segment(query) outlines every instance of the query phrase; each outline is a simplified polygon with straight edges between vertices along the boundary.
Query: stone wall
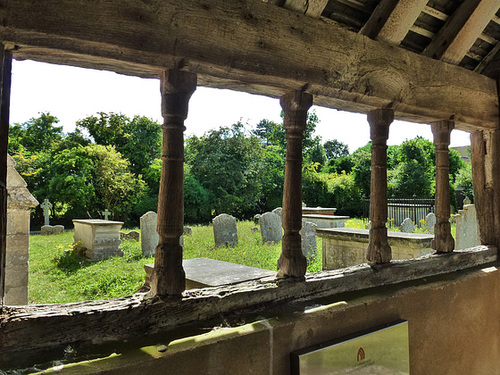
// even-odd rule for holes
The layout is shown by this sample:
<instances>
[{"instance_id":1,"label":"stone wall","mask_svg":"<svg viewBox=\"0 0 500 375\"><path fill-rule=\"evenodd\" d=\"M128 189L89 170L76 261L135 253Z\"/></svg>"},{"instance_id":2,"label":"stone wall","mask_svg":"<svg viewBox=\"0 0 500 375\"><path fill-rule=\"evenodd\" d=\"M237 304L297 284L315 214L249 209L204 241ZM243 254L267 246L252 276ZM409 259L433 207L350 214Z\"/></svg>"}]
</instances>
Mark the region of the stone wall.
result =
<instances>
[{"instance_id":1,"label":"stone wall","mask_svg":"<svg viewBox=\"0 0 500 375\"><path fill-rule=\"evenodd\" d=\"M400 319L409 321L410 374L415 375L442 374L500 374L498 363L500 343L500 321L495 318L500 310L500 295L496 292L500 286L500 272L495 266L478 270L458 272L417 282L410 282L353 293L308 304L294 311L282 312L277 316L269 315L229 328L226 322L201 334L190 334L186 331L181 339L174 340L168 335L142 347L130 345L127 350L120 350L120 354L67 366L63 369L65 374L82 374L104 372L108 374L139 374L169 372L179 375L196 374L253 374L290 375L290 352L336 339Z\"/></svg>"},{"instance_id":2,"label":"stone wall","mask_svg":"<svg viewBox=\"0 0 500 375\"><path fill-rule=\"evenodd\" d=\"M38 202L29 192L26 187L26 183L15 169L15 161L8 155L7 189L8 193L7 202L7 227L6 250L5 287L4 301L6 305L22 305L28 303L28 269L29 247L30 213L30 208L37 206Z\"/></svg>"}]
</instances>

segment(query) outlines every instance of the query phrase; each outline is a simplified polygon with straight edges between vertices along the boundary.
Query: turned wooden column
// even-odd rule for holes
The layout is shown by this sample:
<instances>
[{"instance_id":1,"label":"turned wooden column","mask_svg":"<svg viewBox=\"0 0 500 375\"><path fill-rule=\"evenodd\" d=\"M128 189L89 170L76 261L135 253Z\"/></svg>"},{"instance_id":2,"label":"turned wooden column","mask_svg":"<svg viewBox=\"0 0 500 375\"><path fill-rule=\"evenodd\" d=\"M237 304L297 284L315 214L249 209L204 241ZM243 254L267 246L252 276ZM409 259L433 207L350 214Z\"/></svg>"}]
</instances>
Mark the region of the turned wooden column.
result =
<instances>
[{"instance_id":1,"label":"turned wooden column","mask_svg":"<svg viewBox=\"0 0 500 375\"><path fill-rule=\"evenodd\" d=\"M366 257L369 262L378 264L390 262L392 258L391 249L388 243L386 223L387 219L387 142L389 131L389 127L394 118L394 113L392 109L380 109L369 112L367 117L370 127L370 135L372 143L371 150L371 180L370 203L370 217L371 225L369 235L369 244L367 250Z\"/></svg>"},{"instance_id":2,"label":"turned wooden column","mask_svg":"<svg viewBox=\"0 0 500 375\"><path fill-rule=\"evenodd\" d=\"M280 103L284 112L284 126L286 130L286 156L285 175L283 195L283 218L282 223L284 234L282 241L282 251L278 263L279 277L290 277L303 278L307 268L307 261L302 252L300 231L302 226L302 147L303 133L306 127L307 113L312 104L312 95L303 92L295 91L281 97Z\"/></svg>"},{"instance_id":3,"label":"turned wooden column","mask_svg":"<svg viewBox=\"0 0 500 375\"><path fill-rule=\"evenodd\" d=\"M8 49L7 51L1 43L0 45L0 111L0 302L0 310L3 308L4 302L5 272L6 258L6 238L7 216L7 181L7 152L8 146L9 124L10 99L11 79L12 54Z\"/></svg>"},{"instance_id":4,"label":"turned wooden column","mask_svg":"<svg viewBox=\"0 0 500 375\"><path fill-rule=\"evenodd\" d=\"M157 229L159 236L159 242L155 251L155 262L154 271L151 283L151 291L153 295L165 296L181 294L185 289L185 274L182 266L183 248L180 243L180 238L183 234L184 214L184 122L187 116L189 99L196 88L197 78L194 74L178 70L166 70L161 77L162 113L164 120L163 126L162 167L158 203L158 216Z\"/></svg>"},{"instance_id":5,"label":"turned wooden column","mask_svg":"<svg viewBox=\"0 0 500 375\"><path fill-rule=\"evenodd\" d=\"M471 160L473 180L474 196L474 201L477 213L480 244L500 246L499 234L500 230L500 220L499 216L500 202L500 174L499 170L500 164L500 130L482 131L476 131L471 133Z\"/></svg>"},{"instance_id":6,"label":"turned wooden column","mask_svg":"<svg viewBox=\"0 0 500 375\"><path fill-rule=\"evenodd\" d=\"M431 129L433 134L435 149L436 173L435 206L436 222L434 232L434 238L432 242L432 248L439 253L452 252L455 244L451 234L450 213L450 196L449 173L449 154L450 134L454 127L454 121L439 121L431 124Z\"/></svg>"}]
</instances>

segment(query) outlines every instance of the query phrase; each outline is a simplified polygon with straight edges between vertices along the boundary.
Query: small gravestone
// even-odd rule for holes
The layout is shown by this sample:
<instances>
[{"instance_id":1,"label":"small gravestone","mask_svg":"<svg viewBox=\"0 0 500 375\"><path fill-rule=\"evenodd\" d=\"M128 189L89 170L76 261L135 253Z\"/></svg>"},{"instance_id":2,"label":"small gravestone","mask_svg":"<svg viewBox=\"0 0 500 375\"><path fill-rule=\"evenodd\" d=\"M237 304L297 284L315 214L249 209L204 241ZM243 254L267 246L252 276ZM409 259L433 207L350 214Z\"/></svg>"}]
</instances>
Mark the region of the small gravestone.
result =
<instances>
[{"instance_id":1,"label":"small gravestone","mask_svg":"<svg viewBox=\"0 0 500 375\"><path fill-rule=\"evenodd\" d=\"M141 245L142 253L147 256L154 255L156 247L159 241L159 236L157 232L157 215L154 211L150 211L143 215L140 219L141 241Z\"/></svg>"},{"instance_id":2,"label":"small gravestone","mask_svg":"<svg viewBox=\"0 0 500 375\"><path fill-rule=\"evenodd\" d=\"M476 246L480 244L479 238L479 234L476 210L474 204L467 204L469 205L464 205L463 210L460 210L456 218L456 239L455 245L456 250L468 248Z\"/></svg>"},{"instance_id":3,"label":"small gravestone","mask_svg":"<svg viewBox=\"0 0 500 375\"><path fill-rule=\"evenodd\" d=\"M46 226L50 225L50 221L49 219L50 215L50 211L53 206L48 199L44 199L44 202L39 206L43 209L44 221L44 225Z\"/></svg>"},{"instance_id":4,"label":"small gravestone","mask_svg":"<svg viewBox=\"0 0 500 375\"><path fill-rule=\"evenodd\" d=\"M260 214L256 214L255 216L254 214L253 221L255 225L258 225L260 220L260 219L262 215Z\"/></svg>"},{"instance_id":5,"label":"small gravestone","mask_svg":"<svg viewBox=\"0 0 500 375\"><path fill-rule=\"evenodd\" d=\"M262 239L264 243L278 243L282 240L282 235L281 218L277 215L271 212L267 212L262 215L259 221Z\"/></svg>"},{"instance_id":6,"label":"small gravestone","mask_svg":"<svg viewBox=\"0 0 500 375\"><path fill-rule=\"evenodd\" d=\"M301 239L302 252L306 259L313 259L317 257L317 253L316 229L317 225L311 222L303 221L302 223L302 227L300 231Z\"/></svg>"},{"instance_id":7,"label":"small gravestone","mask_svg":"<svg viewBox=\"0 0 500 375\"><path fill-rule=\"evenodd\" d=\"M190 236L192 236L192 228L190 227L184 226L183 231L183 235Z\"/></svg>"},{"instance_id":8,"label":"small gravestone","mask_svg":"<svg viewBox=\"0 0 500 375\"><path fill-rule=\"evenodd\" d=\"M223 246L233 246L237 245L238 241L237 231L236 220L233 216L226 214L220 214L212 220L213 225L214 239L216 247Z\"/></svg>"},{"instance_id":9,"label":"small gravestone","mask_svg":"<svg viewBox=\"0 0 500 375\"><path fill-rule=\"evenodd\" d=\"M413 221L409 218L406 218L401 224L400 228L401 232L408 233L413 233L414 231L414 225Z\"/></svg>"},{"instance_id":10,"label":"small gravestone","mask_svg":"<svg viewBox=\"0 0 500 375\"><path fill-rule=\"evenodd\" d=\"M135 241L139 241L140 236L139 232L135 231L136 230L132 230L127 233L121 232L120 233L120 237L122 241L126 240Z\"/></svg>"},{"instance_id":11,"label":"small gravestone","mask_svg":"<svg viewBox=\"0 0 500 375\"><path fill-rule=\"evenodd\" d=\"M104 216L104 220L109 220L109 215L110 217L111 213L106 207L105 211L104 211L100 213Z\"/></svg>"},{"instance_id":12,"label":"small gravestone","mask_svg":"<svg viewBox=\"0 0 500 375\"><path fill-rule=\"evenodd\" d=\"M64 226L62 225L57 225L53 226L49 225L45 225L41 227L41 234L43 235L62 234L64 231Z\"/></svg>"},{"instance_id":13,"label":"small gravestone","mask_svg":"<svg viewBox=\"0 0 500 375\"><path fill-rule=\"evenodd\" d=\"M371 221L370 221L365 225L365 229L371 229Z\"/></svg>"},{"instance_id":14,"label":"small gravestone","mask_svg":"<svg viewBox=\"0 0 500 375\"><path fill-rule=\"evenodd\" d=\"M436 223L436 215L430 211L425 218L426 224L426 231L429 233L434 233L434 227Z\"/></svg>"},{"instance_id":15,"label":"small gravestone","mask_svg":"<svg viewBox=\"0 0 500 375\"><path fill-rule=\"evenodd\" d=\"M282 221L283 214L282 211L284 210L280 207L276 208L271 212L279 216Z\"/></svg>"},{"instance_id":16,"label":"small gravestone","mask_svg":"<svg viewBox=\"0 0 500 375\"><path fill-rule=\"evenodd\" d=\"M471 203L471 201L469 197L467 195L466 197L463 201L463 206L470 205Z\"/></svg>"}]
</instances>

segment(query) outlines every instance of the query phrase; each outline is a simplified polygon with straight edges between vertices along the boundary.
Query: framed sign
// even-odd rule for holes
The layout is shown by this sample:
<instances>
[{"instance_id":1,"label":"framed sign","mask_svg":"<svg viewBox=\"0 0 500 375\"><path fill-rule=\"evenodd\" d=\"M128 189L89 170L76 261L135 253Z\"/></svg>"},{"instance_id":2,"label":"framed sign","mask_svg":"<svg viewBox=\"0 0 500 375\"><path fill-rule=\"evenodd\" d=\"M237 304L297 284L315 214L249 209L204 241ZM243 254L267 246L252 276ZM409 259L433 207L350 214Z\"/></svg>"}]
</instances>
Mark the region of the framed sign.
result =
<instances>
[{"instance_id":1,"label":"framed sign","mask_svg":"<svg viewBox=\"0 0 500 375\"><path fill-rule=\"evenodd\" d=\"M399 321L343 338L291 353L291 360L292 375L334 375L347 374L398 375L409 374L408 321Z\"/></svg>"}]
</instances>

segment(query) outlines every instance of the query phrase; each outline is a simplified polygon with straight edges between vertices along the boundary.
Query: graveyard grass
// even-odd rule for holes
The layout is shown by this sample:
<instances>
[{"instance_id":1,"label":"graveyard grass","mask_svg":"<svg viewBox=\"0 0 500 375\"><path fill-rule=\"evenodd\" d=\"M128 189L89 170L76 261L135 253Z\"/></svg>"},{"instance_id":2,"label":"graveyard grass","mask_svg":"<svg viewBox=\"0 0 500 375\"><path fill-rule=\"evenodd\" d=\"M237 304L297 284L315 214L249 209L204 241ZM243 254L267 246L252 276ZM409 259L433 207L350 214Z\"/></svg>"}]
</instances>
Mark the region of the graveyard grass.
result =
<instances>
[{"instance_id":1,"label":"graveyard grass","mask_svg":"<svg viewBox=\"0 0 500 375\"><path fill-rule=\"evenodd\" d=\"M29 284L29 301L34 304L61 303L122 297L136 292L143 285L145 274L144 265L153 263L155 258L142 255L140 241L123 241L121 246L124 251L124 257L114 257L107 260L91 262L83 259L72 251L73 231L61 234L45 236L39 235L30 235ZM184 236L184 259L203 257L241 264L265 269L274 270L281 251L281 244L263 244L259 231L252 231L255 226L251 221L238 222L238 246L215 248L212 225L192 226L192 236ZM321 271L321 239L317 238L318 257L309 262L308 272Z\"/></svg>"},{"instance_id":2,"label":"graveyard grass","mask_svg":"<svg viewBox=\"0 0 500 375\"><path fill-rule=\"evenodd\" d=\"M29 284L29 302L36 304L76 302L77 301L106 299L126 296L136 292L143 285L145 274L144 265L154 263L154 257L147 257L142 254L140 241L123 241L121 245L124 251L124 257L114 257L107 260L91 262L83 259L72 251L73 231L57 235L30 235ZM263 244L259 231L252 231L255 226L251 221L237 222L239 242L237 246L215 248L212 225L192 226L192 236L184 236L184 259L203 257L272 270L276 270L276 264L281 251L281 244ZM309 261L308 272L316 272L321 270L321 239L317 237L317 258ZM351 219L346 222L346 227L357 228L364 228L367 222L360 219ZM455 237L455 224L452 224L452 233ZM389 230L398 230L396 227Z\"/></svg>"}]
</instances>

